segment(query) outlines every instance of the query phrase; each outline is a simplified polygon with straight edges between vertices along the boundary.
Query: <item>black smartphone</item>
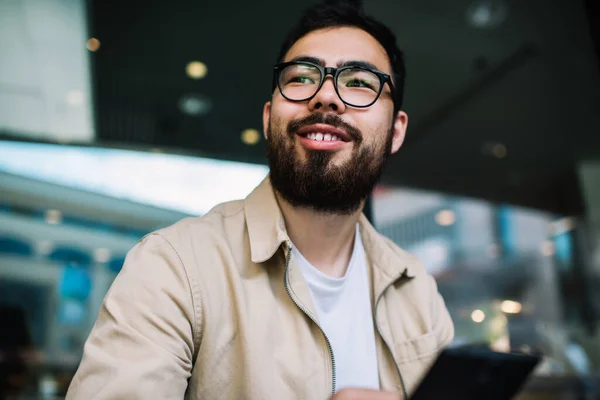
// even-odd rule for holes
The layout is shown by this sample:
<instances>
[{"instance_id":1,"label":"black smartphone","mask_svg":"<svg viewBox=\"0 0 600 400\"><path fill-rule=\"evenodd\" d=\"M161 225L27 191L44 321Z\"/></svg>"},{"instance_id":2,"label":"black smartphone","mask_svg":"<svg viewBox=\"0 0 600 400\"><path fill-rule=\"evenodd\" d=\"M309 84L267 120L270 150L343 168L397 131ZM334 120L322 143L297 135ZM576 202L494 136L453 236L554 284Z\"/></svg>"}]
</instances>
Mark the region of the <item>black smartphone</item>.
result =
<instances>
[{"instance_id":1,"label":"black smartphone","mask_svg":"<svg viewBox=\"0 0 600 400\"><path fill-rule=\"evenodd\" d=\"M540 355L517 353L501 353L492 351L486 348L476 347L460 347L443 350L440 354L430 370L420 383L415 392L409 399L414 400L476 400L505 400L512 399L520 390L529 376L541 359Z\"/></svg>"}]
</instances>

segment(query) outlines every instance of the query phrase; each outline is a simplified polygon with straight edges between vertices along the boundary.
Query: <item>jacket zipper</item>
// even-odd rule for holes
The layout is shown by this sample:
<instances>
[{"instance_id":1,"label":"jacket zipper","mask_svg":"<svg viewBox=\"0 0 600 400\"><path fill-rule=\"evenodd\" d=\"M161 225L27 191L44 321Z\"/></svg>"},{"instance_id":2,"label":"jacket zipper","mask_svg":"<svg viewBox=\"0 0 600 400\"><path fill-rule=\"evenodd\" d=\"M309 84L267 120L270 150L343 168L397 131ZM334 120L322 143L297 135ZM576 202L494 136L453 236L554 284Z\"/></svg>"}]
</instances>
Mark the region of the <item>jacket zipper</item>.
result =
<instances>
[{"instance_id":1,"label":"jacket zipper","mask_svg":"<svg viewBox=\"0 0 600 400\"><path fill-rule=\"evenodd\" d=\"M292 247L290 242L287 242L288 248L286 259L285 269L284 274L284 285L287 293L297 307L312 320L322 333L326 341L330 356L332 368L332 389L331 394L334 395L336 390L336 374L334 354L332 348L331 344L327 336L322 328L319 324L308 312L296 299L292 294L289 288L288 283L288 272L289 264L291 259L292 251Z\"/></svg>"},{"instance_id":2,"label":"jacket zipper","mask_svg":"<svg viewBox=\"0 0 600 400\"><path fill-rule=\"evenodd\" d=\"M377 307L380 300L383 296L383 293L396 281L402 277L400 276L387 285L378 297L375 303L374 311L375 313L375 323L377 331L388 350L394 362L394 365L398 374L402 388L403 400L408 400L408 396L402 374L398 365L395 359L391 348L384 336L381 332L379 325L379 320L377 317Z\"/></svg>"}]
</instances>

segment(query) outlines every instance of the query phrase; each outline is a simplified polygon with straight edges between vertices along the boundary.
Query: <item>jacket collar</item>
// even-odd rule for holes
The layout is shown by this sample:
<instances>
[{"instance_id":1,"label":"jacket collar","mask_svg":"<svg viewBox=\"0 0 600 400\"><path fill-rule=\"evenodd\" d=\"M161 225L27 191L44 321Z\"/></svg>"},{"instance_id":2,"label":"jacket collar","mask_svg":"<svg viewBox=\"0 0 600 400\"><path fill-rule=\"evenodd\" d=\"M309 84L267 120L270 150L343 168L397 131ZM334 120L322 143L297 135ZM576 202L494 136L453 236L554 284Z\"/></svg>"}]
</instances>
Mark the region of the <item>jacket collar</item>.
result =
<instances>
[{"instance_id":1,"label":"jacket collar","mask_svg":"<svg viewBox=\"0 0 600 400\"><path fill-rule=\"evenodd\" d=\"M262 182L245 200L245 210L251 253L252 262L261 263L271 258L283 243L289 241L289 237L286 231L284 219L274 193L269 176L267 176ZM382 237L369 222L365 216L361 215L359 222L359 226L365 250L374 268L380 269L386 279L396 278L403 275L414 277L417 271L416 262L413 257L399 249L394 249L390 242Z\"/></svg>"},{"instance_id":2,"label":"jacket collar","mask_svg":"<svg viewBox=\"0 0 600 400\"><path fill-rule=\"evenodd\" d=\"M416 276L418 263L414 257L395 246L389 239L383 237L375 229L363 213L359 220L359 227L365 250L374 268L379 268L387 277L395 279L403 275L411 278Z\"/></svg>"},{"instance_id":3,"label":"jacket collar","mask_svg":"<svg viewBox=\"0 0 600 400\"><path fill-rule=\"evenodd\" d=\"M289 239L285 227L285 223L271 184L269 175L248 196L244 201L244 206L248 230L252 262L257 263L263 262L271 258L279 248L282 242L287 242Z\"/></svg>"}]
</instances>

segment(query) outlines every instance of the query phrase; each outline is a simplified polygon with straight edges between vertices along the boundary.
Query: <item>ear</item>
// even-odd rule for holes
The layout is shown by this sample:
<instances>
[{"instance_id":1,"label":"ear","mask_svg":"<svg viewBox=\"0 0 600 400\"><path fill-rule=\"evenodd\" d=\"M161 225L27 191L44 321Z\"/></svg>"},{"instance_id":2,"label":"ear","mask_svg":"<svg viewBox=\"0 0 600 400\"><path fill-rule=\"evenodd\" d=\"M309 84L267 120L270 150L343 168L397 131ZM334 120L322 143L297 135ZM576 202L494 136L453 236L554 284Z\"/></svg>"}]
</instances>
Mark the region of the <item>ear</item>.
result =
<instances>
[{"instance_id":1,"label":"ear","mask_svg":"<svg viewBox=\"0 0 600 400\"><path fill-rule=\"evenodd\" d=\"M270 119L271 109L271 102L269 101L265 103L263 110L263 132L264 136L267 141L269 140L268 135L267 133Z\"/></svg>"},{"instance_id":2,"label":"ear","mask_svg":"<svg viewBox=\"0 0 600 400\"><path fill-rule=\"evenodd\" d=\"M395 153L399 150L402 145L404 141L408 122L408 115L403 111L399 111L396 116L395 121L394 119L393 134L391 154Z\"/></svg>"}]
</instances>

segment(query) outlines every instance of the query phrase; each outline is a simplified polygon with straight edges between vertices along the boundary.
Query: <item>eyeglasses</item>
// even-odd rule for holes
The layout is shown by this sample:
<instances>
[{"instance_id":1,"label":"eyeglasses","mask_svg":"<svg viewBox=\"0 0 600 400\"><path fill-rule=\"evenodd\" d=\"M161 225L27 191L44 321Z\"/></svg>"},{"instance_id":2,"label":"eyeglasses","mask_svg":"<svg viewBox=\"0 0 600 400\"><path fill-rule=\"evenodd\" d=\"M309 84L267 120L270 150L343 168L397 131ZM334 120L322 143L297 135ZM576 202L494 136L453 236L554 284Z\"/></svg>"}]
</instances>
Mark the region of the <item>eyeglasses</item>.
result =
<instances>
[{"instance_id":1,"label":"eyeglasses","mask_svg":"<svg viewBox=\"0 0 600 400\"><path fill-rule=\"evenodd\" d=\"M347 66L339 68L325 67L309 62L298 62L294 61L274 65L274 76L282 96L288 100L296 102L311 100L321 88L327 75L332 75L334 80L334 87L341 100L346 104L353 107L365 108L374 104L381 94L386 81L390 87L393 98L394 90L390 75L377 70L356 66Z\"/></svg>"}]
</instances>

